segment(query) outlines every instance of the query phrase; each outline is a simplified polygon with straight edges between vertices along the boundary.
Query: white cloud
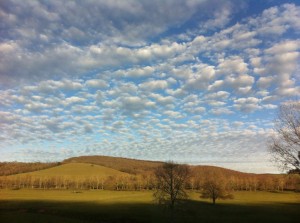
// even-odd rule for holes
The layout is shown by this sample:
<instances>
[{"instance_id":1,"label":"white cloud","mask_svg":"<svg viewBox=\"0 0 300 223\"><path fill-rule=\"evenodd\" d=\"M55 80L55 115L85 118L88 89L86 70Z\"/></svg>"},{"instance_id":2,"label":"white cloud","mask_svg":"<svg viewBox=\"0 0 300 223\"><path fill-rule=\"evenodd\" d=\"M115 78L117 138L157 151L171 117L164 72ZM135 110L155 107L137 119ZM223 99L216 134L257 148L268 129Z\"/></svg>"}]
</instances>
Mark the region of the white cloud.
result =
<instances>
[{"instance_id":1,"label":"white cloud","mask_svg":"<svg viewBox=\"0 0 300 223\"><path fill-rule=\"evenodd\" d=\"M17 43L10 41L11 42L6 42L0 43L0 50L1 54L6 55L11 54L9 53L13 53L17 51L19 47L17 44Z\"/></svg>"},{"instance_id":2,"label":"white cloud","mask_svg":"<svg viewBox=\"0 0 300 223\"><path fill-rule=\"evenodd\" d=\"M225 91L218 91L218 92L207 94L206 97L208 99L217 99L222 100L227 99L230 95L230 93Z\"/></svg>"},{"instance_id":3,"label":"white cloud","mask_svg":"<svg viewBox=\"0 0 300 223\"><path fill-rule=\"evenodd\" d=\"M200 26L202 28L210 30L213 30L217 28L222 28L227 24L229 23L230 19L231 11L229 7L225 8L223 8L219 11L216 11L214 14L214 18L212 19L210 19Z\"/></svg>"},{"instance_id":4,"label":"white cloud","mask_svg":"<svg viewBox=\"0 0 300 223\"><path fill-rule=\"evenodd\" d=\"M218 73L221 74L242 74L246 73L248 70L247 65L242 58L237 56L232 56L234 57L226 58L225 60L221 60L218 66Z\"/></svg>"},{"instance_id":5,"label":"white cloud","mask_svg":"<svg viewBox=\"0 0 300 223\"><path fill-rule=\"evenodd\" d=\"M99 79L89 79L91 80L87 80L85 83L86 86L93 88L105 88L109 87L108 83L106 81Z\"/></svg>"},{"instance_id":6,"label":"white cloud","mask_svg":"<svg viewBox=\"0 0 300 223\"><path fill-rule=\"evenodd\" d=\"M270 76L266 77L260 77L256 83L259 88L261 89L265 89L269 87L270 87L270 86L273 82L274 81L274 77Z\"/></svg>"},{"instance_id":7,"label":"white cloud","mask_svg":"<svg viewBox=\"0 0 300 223\"><path fill-rule=\"evenodd\" d=\"M228 108L213 108L215 109L211 109L210 112L215 115L222 115L224 114L227 115L235 113Z\"/></svg>"},{"instance_id":8,"label":"white cloud","mask_svg":"<svg viewBox=\"0 0 300 223\"><path fill-rule=\"evenodd\" d=\"M286 87L282 88L278 88L275 92L276 93L280 96L289 97L294 96L298 97L296 96L299 96L300 92L300 87Z\"/></svg>"},{"instance_id":9,"label":"white cloud","mask_svg":"<svg viewBox=\"0 0 300 223\"><path fill-rule=\"evenodd\" d=\"M252 97L248 97L250 98L241 98L234 100L234 108L235 108L240 111L246 113L250 113L255 111L261 108L260 104L259 106L260 100L258 98Z\"/></svg>"},{"instance_id":10,"label":"white cloud","mask_svg":"<svg viewBox=\"0 0 300 223\"><path fill-rule=\"evenodd\" d=\"M152 80L150 81L141 83L140 85L139 83L139 87L144 90L150 91L155 90L162 90L167 88L168 86L168 82L165 80Z\"/></svg>"},{"instance_id":11,"label":"white cloud","mask_svg":"<svg viewBox=\"0 0 300 223\"><path fill-rule=\"evenodd\" d=\"M258 33L262 35L280 35L286 32L288 31L286 30L292 29L299 30L300 25L299 21L300 11L300 7L293 4L285 4L283 5L278 7L278 6L273 7L265 10L264 11L261 16L257 18L252 20L251 22L258 26Z\"/></svg>"},{"instance_id":12,"label":"white cloud","mask_svg":"<svg viewBox=\"0 0 300 223\"><path fill-rule=\"evenodd\" d=\"M245 88L249 90L248 91L252 88L251 87L255 80L254 77L251 76L246 74L243 74L236 77L228 77L225 79L225 83L232 87L232 88L237 90L238 91L242 91L240 90ZM251 88L246 88L249 87Z\"/></svg>"},{"instance_id":13,"label":"white cloud","mask_svg":"<svg viewBox=\"0 0 300 223\"><path fill-rule=\"evenodd\" d=\"M37 102L29 102L31 103L25 104L24 108L31 112L40 112L46 109L49 109L50 106L48 104Z\"/></svg>"},{"instance_id":14,"label":"white cloud","mask_svg":"<svg viewBox=\"0 0 300 223\"><path fill-rule=\"evenodd\" d=\"M259 73L267 77L262 77L258 79L257 85L262 88L263 87L269 87L271 84L277 86L277 93L283 96L292 95L297 95L297 89L292 90L295 84L295 73L298 68L299 52L296 50L299 50L299 40L287 40L275 44L271 47L265 50L265 54L263 58L261 68Z\"/></svg>"},{"instance_id":15,"label":"white cloud","mask_svg":"<svg viewBox=\"0 0 300 223\"><path fill-rule=\"evenodd\" d=\"M207 103L207 104L211 106L216 107L225 106L226 104L226 102L213 100L209 100L205 102Z\"/></svg>"},{"instance_id":16,"label":"white cloud","mask_svg":"<svg viewBox=\"0 0 300 223\"><path fill-rule=\"evenodd\" d=\"M192 114L203 114L206 110L206 108L204 107L199 107L195 106L197 107L188 107L184 108L184 111L188 112Z\"/></svg>"},{"instance_id":17,"label":"white cloud","mask_svg":"<svg viewBox=\"0 0 300 223\"><path fill-rule=\"evenodd\" d=\"M196 72L190 75L189 79L186 82L184 89L188 91L191 90L205 90L208 88L209 84L209 83L213 81L215 77L215 70L213 66L201 65L199 65Z\"/></svg>"},{"instance_id":18,"label":"white cloud","mask_svg":"<svg viewBox=\"0 0 300 223\"><path fill-rule=\"evenodd\" d=\"M67 106L71 105L72 104L81 103L86 101L86 99L74 96L70 97L69 97L62 101L61 102L62 105Z\"/></svg>"},{"instance_id":19,"label":"white cloud","mask_svg":"<svg viewBox=\"0 0 300 223\"><path fill-rule=\"evenodd\" d=\"M96 112L98 111L98 107L93 105L74 105L71 110L71 111L76 113L79 114L87 114L91 112Z\"/></svg>"},{"instance_id":20,"label":"white cloud","mask_svg":"<svg viewBox=\"0 0 300 223\"><path fill-rule=\"evenodd\" d=\"M133 77L137 78L141 77L145 77L153 75L153 74L155 70L153 67L149 66L145 66L145 67L138 68L134 68L130 69L123 71L125 70L120 70L116 71L116 74L121 76L128 77Z\"/></svg>"},{"instance_id":21,"label":"white cloud","mask_svg":"<svg viewBox=\"0 0 300 223\"><path fill-rule=\"evenodd\" d=\"M152 101L135 96L131 96L129 97L125 97L120 99L121 107L124 111L125 114L133 114L134 112L138 112L142 111L146 109L150 109L155 107L155 103Z\"/></svg>"},{"instance_id":22,"label":"white cloud","mask_svg":"<svg viewBox=\"0 0 300 223\"><path fill-rule=\"evenodd\" d=\"M212 84L208 86L208 90L211 91L215 91L213 90L218 89L224 85L224 81L222 80L216 80L216 81L212 83Z\"/></svg>"},{"instance_id":23,"label":"white cloud","mask_svg":"<svg viewBox=\"0 0 300 223\"><path fill-rule=\"evenodd\" d=\"M300 49L300 40L286 40L284 41L279 43L265 50L266 53L269 54L282 54L284 53L296 51Z\"/></svg>"},{"instance_id":24,"label":"white cloud","mask_svg":"<svg viewBox=\"0 0 300 223\"><path fill-rule=\"evenodd\" d=\"M261 58L259 57L253 57L255 58L251 58L251 63L253 67L260 67L261 65Z\"/></svg>"},{"instance_id":25,"label":"white cloud","mask_svg":"<svg viewBox=\"0 0 300 223\"><path fill-rule=\"evenodd\" d=\"M188 93L184 90L179 88L180 89L168 89L167 88L166 93L175 97L182 97Z\"/></svg>"},{"instance_id":26,"label":"white cloud","mask_svg":"<svg viewBox=\"0 0 300 223\"><path fill-rule=\"evenodd\" d=\"M179 112L175 111L171 111L169 110L164 112L165 115L170 117L171 118L180 119L178 118L183 118L183 115Z\"/></svg>"},{"instance_id":27,"label":"white cloud","mask_svg":"<svg viewBox=\"0 0 300 223\"><path fill-rule=\"evenodd\" d=\"M0 142L5 142L6 157L23 157L10 151L22 151L17 147L47 145L47 149L60 148L66 139L72 149L50 153L62 157L85 153L155 159L171 159L199 163L202 157L210 162L237 160L242 163L255 158L259 148L264 151L264 141L271 124L271 120L280 101L300 94L299 83L299 7L295 4L275 5L278 3L267 3L262 5L275 4L272 8L250 15L253 5L250 1L246 4L239 1L195 0L157 1L98 1L78 2L54 0L50 2L9 2L7 7L0 7L0 18L4 25L0 45L0 106ZM41 158L41 148L31 151ZM247 16L236 22L244 12ZM241 6L245 9L241 15Z\"/></svg>"},{"instance_id":28,"label":"white cloud","mask_svg":"<svg viewBox=\"0 0 300 223\"><path fill-rule=\"evenodd\" d=\"M156 100L157 103L161 105L166 105L173 104L175 102L175 98L171 96L163 96L159 94L152 93L151 95L150 93L150 97Z\"/></svg>"}]
</instances>

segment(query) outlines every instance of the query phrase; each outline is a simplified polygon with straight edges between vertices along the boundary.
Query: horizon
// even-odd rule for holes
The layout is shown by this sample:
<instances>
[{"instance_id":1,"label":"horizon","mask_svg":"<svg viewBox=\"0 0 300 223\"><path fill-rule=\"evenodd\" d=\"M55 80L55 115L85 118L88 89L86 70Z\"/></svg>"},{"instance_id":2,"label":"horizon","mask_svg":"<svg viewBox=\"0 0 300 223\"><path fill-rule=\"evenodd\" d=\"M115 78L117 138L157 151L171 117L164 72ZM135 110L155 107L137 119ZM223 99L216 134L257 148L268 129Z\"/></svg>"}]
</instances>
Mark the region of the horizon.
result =
<instances>
[{"instance_id":1,"label":"horizon","mask_svg":"<svg viewBox=\"0 0 300 223\"><path fill-rule=\"evenodd\" d=\"M217 166L248 173L283 173L272 161L272 156L268 149L268 141L274 132L273 128L279 106L288 100L299 100L300 90L300 37L300 1L275 0L265 1L212 0L136 1L132 0L102 1L18 1L8 0L0 5L1 30L0 49L0 162L18 161L23 162L48 162L86 155L98 155L164 162L170 160L180 163Z\"/></svg>"},{"instance_id":2,"label":"horizon","mask_svg":"<svg viewBox=\"0 0 300 223\"><path fill-rule=\"evenodd\" d=\"M251 168L250 170L249 168L250 172L246 170L245 171L241 171L233 168L223 166L219 164L205 163L205 162L197 164L197 163L176 162L172 160L157 160L143 159L139 159L127 157L114 156L94 155L84 155L80 156L68 157L62 160L42 161L37 160L31 161L24 161L24 163L59 163L60 165L65 164L69 164L64 162L70 159L76 158L87 157L101 157L118 158L132 160L148 162L160 162L162 163L173 162L177 164L183 165L196 166L202 166L213 167L222 168L226 169L243 173L252 174L287 174L287 173L283 171L281 172L277 171L273 172L261 172L259 173L251 172ZM23 162L21 161L13 160L15 161L0 161L0 163L3 162L9 162L7 163L14 162ZM95 164L98 165L100 164Z\"/></svg>"}]
</instances>

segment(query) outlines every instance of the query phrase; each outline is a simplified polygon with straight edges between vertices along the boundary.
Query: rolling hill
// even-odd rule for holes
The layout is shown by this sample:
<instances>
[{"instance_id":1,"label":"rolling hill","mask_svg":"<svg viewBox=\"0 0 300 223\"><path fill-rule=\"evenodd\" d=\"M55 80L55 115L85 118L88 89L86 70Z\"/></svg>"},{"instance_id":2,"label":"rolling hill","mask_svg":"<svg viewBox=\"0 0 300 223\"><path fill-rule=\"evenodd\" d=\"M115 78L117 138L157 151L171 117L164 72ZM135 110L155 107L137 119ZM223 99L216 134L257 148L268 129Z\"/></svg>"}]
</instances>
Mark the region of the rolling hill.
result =
<instances>
[{"instance_id":1,"label":"rolling hill","mask_svg":"<svg viewBox=\"0 0 300 223\"><path fill-rule=\"evenodd\" d=\"M86 163L66 163L61 165L42 170L31 172L19 174L17 175L21 175L42 176L46 176L51 177L56 176L61 177L59 176L65 177L63 176L74 177L83 177L96 176L100 177L117 176L128 176L129 174L110 168L102 166Z\"/></svg>"},{"instance_id":2,"label":"rolling hill","mask_svg":"<svg viewBox=\"0 0 300 223\"><path fill-rule=\"evenodd\" d=\"M81 156L79 157L75 157L64 160L63 163L84 163L95 164L107 167L127 173L132 174L146 174L153 173L155 169L159 166L163 164L163 162L155 161L138 160L134 159L124 158L119 157L97 156ZM226 176L233 175L252 175L250 174L241 172L220 167L212 166L206 166L198 165L196 166L190 166L193 173L204 172L220 172Z\"/></svg>"},{"instance_id":3,"label":"rolling hill","mask_svg":"<svg viewBox=\"0 0 300 223\"><path fill-rule=\"evenodd\" d=\"M112 175L128 174L132 175L148 175L153 173L157 167L163 164L163 162L157 161L151 161L131 159L127 158L103 156L81 156L79 157L74 157L66 159L60 163L53 163L42 165L42 163L38 163L39 165L35 163L22 163L19 166L17 162L7 163L0 163L0 175L11 175L25 173L30 173L31 175L42 176L42 175L49 176L65 175L72 176L82 176L101 175L105 176ZM195 175L211 172L217 172L227 177L232 176L245 176L262 175L258 174L245 173L220 167L212 166L206 166L199 165L195 166L189 166ZM13 170L17 165L18 169ZM12 169L12 172L7 170Z\"/></svg>"},{"instance_id":4,"label":"rolling hill","mask_svg":"<svg viewBox=\"0 0 300 223\"><path fill-rule=\"evenodd\" d=\"M45 169L56 166L60 165L60 163L59 162L47 163L36 162L32 163L20 162L0 162L0 176L6 176L21 173L31 172L39 170Z\"/></svg>"},{"instance_id":5,"label":"rolling hill","mask_svg":"<svg viewBox=\"0 0 300 223\"><path fill-rule=\"evenodd\" d=\"M140 160L125 158L118 157L100 156L81 156L79 157L75 157L64 160L62 163L86 163L99 165L107 167L123 172L131 174L146 174L154 171L154 169L161 165L162 165L163 162L155 161L150 161Z\"/></svg>"}]
</instances>

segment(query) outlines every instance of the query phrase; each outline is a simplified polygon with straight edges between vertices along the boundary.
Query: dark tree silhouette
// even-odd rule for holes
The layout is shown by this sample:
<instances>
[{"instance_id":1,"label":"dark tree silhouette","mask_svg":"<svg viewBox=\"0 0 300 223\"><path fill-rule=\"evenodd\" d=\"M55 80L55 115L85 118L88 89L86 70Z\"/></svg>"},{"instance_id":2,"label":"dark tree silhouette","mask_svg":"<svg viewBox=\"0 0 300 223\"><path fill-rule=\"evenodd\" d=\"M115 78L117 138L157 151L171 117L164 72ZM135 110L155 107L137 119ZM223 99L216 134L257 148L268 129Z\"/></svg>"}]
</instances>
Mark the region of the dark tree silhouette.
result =
<instances>
[{"instance_id":1,"label":"dark tree silhouette","mask_svg":"<svg viewBox=\"0 0 300 223\"><path fill-rule=\"evenodd\" d=\"M269 145L270 150L276 163L284 170L293 171L291 172L299 173L300 167L300 101L290 101L285 103L280 106L278 116L275 122L275 128L274 126L275 134L271 137L271 141Z\"/></svg>"},{"instance_id":2,"label":"dark tree silhouette","mask_svg":"<svg viewBox=\"0 0 300 223\"><path fill-rule=\"evenodd\" d=\"M166 204L171 210L173 214L173 212L175 205L178 200L188 198L184 188L185 184L190 176L190 168L186 165L182 165L170 162L164 164L156 169L155 174L157 182L157 186L156 190L154 194L155 199L161 204Z\"/></svg>"}]
</instances>

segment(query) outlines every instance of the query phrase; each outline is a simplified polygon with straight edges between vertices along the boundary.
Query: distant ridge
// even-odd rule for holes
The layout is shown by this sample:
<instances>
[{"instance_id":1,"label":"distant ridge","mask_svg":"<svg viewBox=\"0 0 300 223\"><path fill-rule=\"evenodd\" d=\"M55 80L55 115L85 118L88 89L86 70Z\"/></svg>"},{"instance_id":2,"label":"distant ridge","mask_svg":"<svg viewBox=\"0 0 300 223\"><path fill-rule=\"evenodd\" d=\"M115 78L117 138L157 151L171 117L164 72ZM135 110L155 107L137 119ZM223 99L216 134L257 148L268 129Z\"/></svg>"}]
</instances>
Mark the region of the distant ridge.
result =
<instances>
[{"instance_id":1,"label":"distant ridge","mask_svg":"<svg viewBox=\"0 0 300 223\"><path fill-rule=\"evenodd\" d=\"M52 167L58 167L65 164L78 163L93 164L113 169L124 173L136 175L146 175L153 174L154 170L165 162L160 161L156 161L140 160L128 158L95 155L93 156L85 156L73 157L66 159L61 162L53 163L43 163L37 162L33 163L13 162L6 162L0 163L0 176L7 175L11 175L36 171L42 170L46 170ZM221 173L224 177L236 176L234 177L244 176L265 175L267 174L262 174L246 173L224 168L222 167L203 165L189 165L192 171L196 176L200 173L215 172Z\"/></svg>"},{"instance_id":2,"label":"distant ridge","mask_svg":"<svg viewBox=\"0 0 300 223\"><path fill-rule=\"evenodd\" d=\"M107 167L131 174L147 174L153 172L156 168L164 163L160 161L153 161L141 160L126 158L119 157L101 156L82 156L78 157L74 157L66 159L61 163L87 163L99 165ZM204 165L205 166L199 165L189 165L194 173L201 172L221 172L224 176L228 176L235 175L235 176L242 175L254 175L249 173L245 173L221 167L212 166Z\"/></svg>"}]
</instances>

